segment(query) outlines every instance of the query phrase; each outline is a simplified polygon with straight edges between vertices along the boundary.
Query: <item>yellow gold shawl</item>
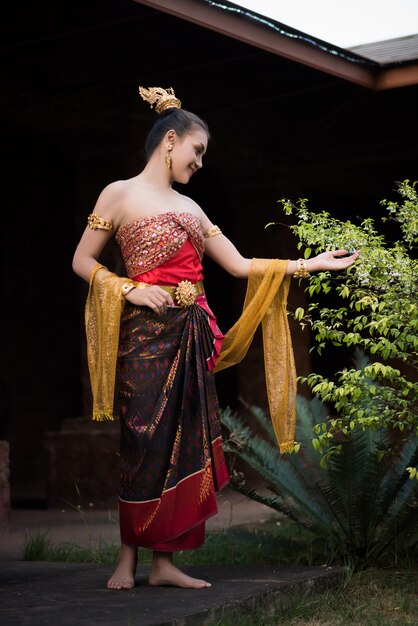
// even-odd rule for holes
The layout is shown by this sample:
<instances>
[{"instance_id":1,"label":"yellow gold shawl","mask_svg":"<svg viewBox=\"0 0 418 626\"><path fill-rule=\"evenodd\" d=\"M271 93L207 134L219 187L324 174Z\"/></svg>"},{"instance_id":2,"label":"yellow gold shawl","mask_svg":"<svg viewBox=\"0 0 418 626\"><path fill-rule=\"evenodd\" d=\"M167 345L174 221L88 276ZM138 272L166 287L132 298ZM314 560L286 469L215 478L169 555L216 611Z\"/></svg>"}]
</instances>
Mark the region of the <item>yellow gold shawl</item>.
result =
<instances>
[{"instance_id":1,"label":"yellow gold shawl","mask_svg":"<svg viewBox=\"0 0 418 626\"><path fill-rule=\"evenodd\" d=\"M215 367L216 372L241 362L247 352L259 323L262 323L266 385L271 418L273 426L279 446L280 452L292 451L294 443L296 404L296 374L293 351L286 308L291 276L286 276L286 272L288 261L272 259L252 259L249 273L247 290L242 313L239 319L224 337L220 356Z\"/></svg>"},{"instance_id":2,"label":"yellow gold shawl","mask_svg":"<svg viewBox=\"0 0 418 626\"><path fill-rule=\"evenodd\" d=\"M90 277L90 283L85 310L85 323L87 339L87 356L93 399L93 420L113 420L114 392L121 316L126 302L125 298L122 294L121 288L129 279L119 277L107 270L105 266L98 264L93 268Z\"/></svg>"},{"instance_id":3,"label":"yellow gold shawl","mask_svg":"<svg viewBox=\"0 0 418 626\"><path fill-rule=\"evenodd\" d=\"M286 308L290 279L286 274L288 261L272 259L251 259L246 296L241 316L225 336L220 356L215 367L216 372L241 362L247 352L258 326L262 323L266 383L270 413L280 452L293 450L295 423L296 374ZM129 279L121 278L110 272L102 265L98 264L92 269L85 313L88 363L93 397L93 420L113 419L114 390L119 337L120 321L125 304L125 299L120 289Z\"/></svg>"}]
</instances>

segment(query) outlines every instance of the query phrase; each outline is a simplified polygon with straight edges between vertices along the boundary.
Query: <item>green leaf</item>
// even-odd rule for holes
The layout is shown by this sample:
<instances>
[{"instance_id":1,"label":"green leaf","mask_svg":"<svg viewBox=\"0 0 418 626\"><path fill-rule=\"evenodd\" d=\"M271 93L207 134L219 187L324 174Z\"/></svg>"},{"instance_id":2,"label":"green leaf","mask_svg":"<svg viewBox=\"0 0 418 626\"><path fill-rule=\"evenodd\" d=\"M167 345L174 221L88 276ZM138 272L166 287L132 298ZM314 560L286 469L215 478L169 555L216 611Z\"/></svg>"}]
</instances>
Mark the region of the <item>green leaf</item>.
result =
<instances>
[{"instance_id":1,"label":"green leaf","mask_svg":"<svg viewBox=\"0 0 418 626\"><path fill-rule=\"evenodd\" d=\"M296 320L300 321L304 316L305 313L303 308L302 307L298 307L295 312L294 316Z\"/></svg>"}]
</instances>

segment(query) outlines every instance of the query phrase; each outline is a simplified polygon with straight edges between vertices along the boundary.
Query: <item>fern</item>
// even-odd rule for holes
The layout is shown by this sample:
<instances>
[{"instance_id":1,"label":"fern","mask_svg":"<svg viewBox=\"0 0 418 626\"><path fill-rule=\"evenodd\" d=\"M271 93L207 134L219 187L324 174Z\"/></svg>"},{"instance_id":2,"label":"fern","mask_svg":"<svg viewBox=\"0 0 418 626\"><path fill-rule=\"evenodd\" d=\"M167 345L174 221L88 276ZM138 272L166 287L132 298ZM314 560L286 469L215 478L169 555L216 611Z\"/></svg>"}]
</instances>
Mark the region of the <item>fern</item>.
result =
<instances>
[{"instance_id":1,"label":"fern","mask_svg":"<svg viewBox=\"0 0 418 626\"><path fill-rule=\"evenodd\" d=\"M271 492L267 495L259 489L248 485L241 479L233 478L231 486L241 493L285 515L309 531L327 547L328 561L349 562L354 568L361 568L375 564L388 555L394 542L398 548L403 538L405 547L411 540L409 532L418 521L418 486L416 480L409 480L406 468L418 463L418 441L416 437L399 441L395 453L389 432L385 429L357 430L344 440L339 439L340 452L330 456L325 465L321 461L323 456L313 447L314 427L325 420L325 408L317 398L311 400L297 396L297 423L296 438L301 444L300 453L280 456L270 421L261 409L243 402L244 407L262 428L261 434L255 434L250 426L228 408L221 411L221 421L230 434L224 445L232 466L238 457L255 470Z\"/></svg>"}]
</instances>

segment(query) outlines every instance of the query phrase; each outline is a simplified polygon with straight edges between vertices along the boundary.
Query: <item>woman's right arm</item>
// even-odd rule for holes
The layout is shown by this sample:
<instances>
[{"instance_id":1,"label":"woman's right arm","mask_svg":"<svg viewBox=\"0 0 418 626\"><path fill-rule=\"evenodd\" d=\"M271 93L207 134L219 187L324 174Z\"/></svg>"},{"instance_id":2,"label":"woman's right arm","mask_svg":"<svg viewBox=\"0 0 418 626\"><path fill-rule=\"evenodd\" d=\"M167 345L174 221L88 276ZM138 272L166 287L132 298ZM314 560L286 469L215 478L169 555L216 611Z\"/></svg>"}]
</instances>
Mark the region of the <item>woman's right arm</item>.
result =
<instances>
[{"instance_id":1,"label":"woman's right arm","mask_svg":"<svg viewBox=\"0 0 418 626\"><path fill-rule=\"evenodd\" d=\"M73 256L72 267L75 273L88 282L89 282L92 269L98 262L100 255L106 244L116 231L120 223L122 210L123 194L123 182L114 182L105 187L99 196L93 211L98 216L113 225L110 230L105 230L101 228L93 229L88 225L84 231Z\"/></svg>"},{"instance_id":2,"label":"woman's right arm","mask_svg":"<svg viewBox=\"0 0 418 626\"><path fill-rule=\"evenodd\" d=\"M99 262L98 259L104 247L112 235L112 231L98 230L92 230L88 227L86 227L73 256L72 267L76 274L88 282L89 282L92 269Z\"/></svg>"},{"instance_id":3,"label":"woman's right arm","mask_svg":"<svg viewBox=\"0 0 418 626\"><path fill-rule=\"evenodd\" d=\"M72 267L75 273L89 283L92 270L97 263L101 253L107 243L120 225L122 212L121 208L122 204L119 183L113 183L103 190L95 206L93 212L105 220L111 222L113 226L112 230L92 229L87 226L74 253ZM145 289L134 288L125 296L128 301L137 306L147 306L157 313L163 313L168 306L175 306L172 297L156 284Z\"/></svg>"}]
</instances>

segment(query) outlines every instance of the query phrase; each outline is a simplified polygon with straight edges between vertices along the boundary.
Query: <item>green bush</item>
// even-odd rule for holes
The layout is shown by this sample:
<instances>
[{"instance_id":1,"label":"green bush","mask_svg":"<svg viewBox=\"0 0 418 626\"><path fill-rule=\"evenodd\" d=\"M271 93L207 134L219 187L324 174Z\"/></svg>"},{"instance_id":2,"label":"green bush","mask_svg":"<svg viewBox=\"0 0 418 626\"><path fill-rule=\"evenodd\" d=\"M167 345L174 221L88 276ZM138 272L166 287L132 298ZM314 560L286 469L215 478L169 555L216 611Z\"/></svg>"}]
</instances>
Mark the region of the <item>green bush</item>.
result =
<instances>
[{"instance_id":1,"label":"green bush","mask_svg":"<svg viewBox=\"0 0 418 626\"><path fill-rule=\"evenodd\" d=\"M297 401L297 426L296 435L301 447L297 454L279 455L276 439L269 419L259 407L245 406L262 426L262 432L258 434L229 409L222 410L221 419L229 434L224 444L232 467L236 456L244 461L258 473L261 485L257 488L247 485L241 473L232 471L232 486L245 495L282 513L312 533L318 541L322 541L324 558L328 564L339 562L359 569L403 556L414 559L417 547L416 525L418 521L418 483L409 479L406 467L418 463L418 442L416 438L404 438L393 452L389 430L380 428L358 429L339 443L341 449L339 454L330 455L324 464L321 452L312 445L313 429L326 422L326 410L318 398L309 400L298 394Z\"/></svg>"},{"instance_id":2,"label":"green bush","mask_svg":"<svg viewBox=\"0 0 418 626\"><path fill-rule=\"evenodd\" d=\"M337 433L347 436L359 429L389 428L395 430L395 438L402 433L416 437L418 426L418 263L416 256L418 237L418 198L415 184L407 180L398 184L397 191L401 198L401 203L385 200L381 202L388 214L383 220L389 223L394 241L389 242L377 230L372 219L366 219L359 225L335 219L328 212L313 213L307 209L307 200L302 199L295 205L286 199L279 200L285 213L296 217L296 223L289 227L299 240L298 246L307 258L312 254L334 249L361 250L361 257L345 272L317 272L308 279L306 291L310 301L306 311L301 307L292 313L303 327L309 324L315 342L311 349L323 355L329 346L338 346L350 349L357 347L372 359L365 368L345 368L330 377L314 372L299 381L308 383L314 394L330 407L334 417L317 425L314 443L318 450L326 454L341 451L341 444L334 438ZM410 476L418 478L417 467L409 467ZM317 302L324 295L325 304ZM337 302L336 306L329 306L328 302Z\"/></svg>"}]
</instances>

